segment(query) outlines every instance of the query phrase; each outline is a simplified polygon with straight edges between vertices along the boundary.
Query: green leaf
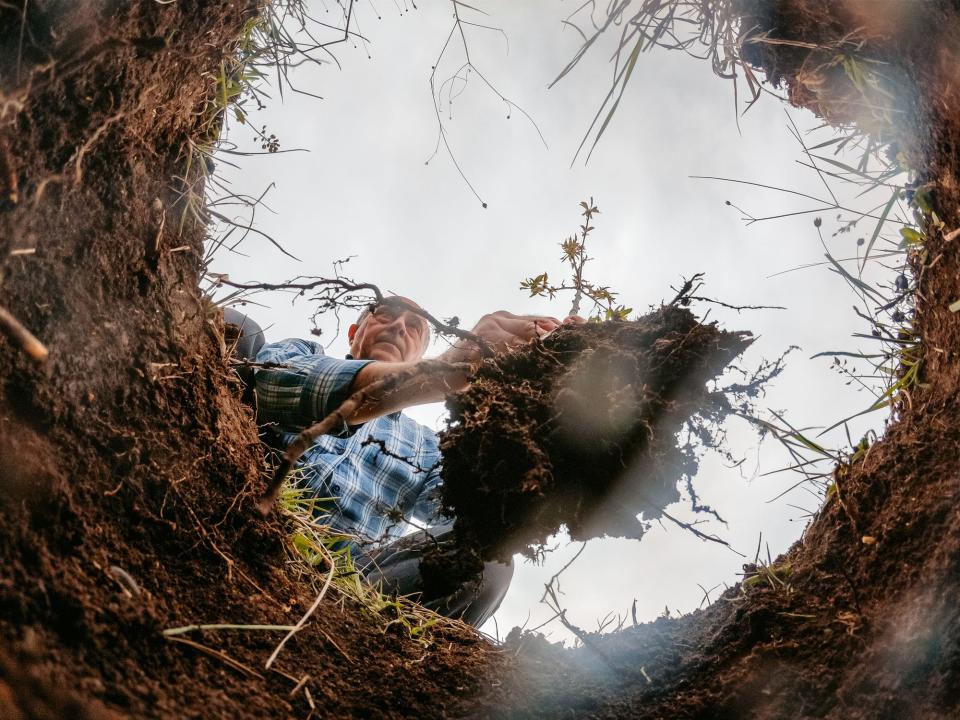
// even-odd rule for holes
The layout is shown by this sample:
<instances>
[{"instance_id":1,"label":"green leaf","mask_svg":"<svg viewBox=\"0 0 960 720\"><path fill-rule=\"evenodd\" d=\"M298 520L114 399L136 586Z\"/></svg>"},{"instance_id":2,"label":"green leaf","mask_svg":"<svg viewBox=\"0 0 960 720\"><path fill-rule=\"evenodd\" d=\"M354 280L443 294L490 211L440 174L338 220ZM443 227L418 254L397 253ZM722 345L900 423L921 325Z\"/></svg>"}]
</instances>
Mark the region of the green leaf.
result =
<instances>
[{"instance_id":1,"label":"green leaf","mask_svg":"<svg viewBox=\"0 0 960 720\"><path fill-rule=\"evenodd\" d=\"M901 228L900 233L907 245L912 245L921 243L924 238L923 234L914 228Z\"/></svg>"},{"instance_id":2,"label":"green leaf","mask_svg":"<svg viewBox=\"0 0 960 720\"><path fill-rule=\"evenodd\" d=\"M595 148L615 113L623 96L623 92L632 74L642 48L642 40L644 36L641 34L636 43L625 65L625 76L622 81L620 87L620 92L607 114L597 134L594 139L590 154L592 155L593 148Z\"/></svg>"},{"instance_id":3,"label":"green leaf","mask_svg":"<svg viewBox=\"0 0 960 720\"><path fill-rule=\"evenodd\" d=\"M873 187L878 187L881 183L878 178L873 177L873 176L834 159L819 155L812 156L817 159L832 165L844 171L862 178L873 183Z\"/></svg>"},{"instance_id":4,"label":"green leaf","mask_svg":"<svg viewBox=\"0 0 960 720\"><path fill-rule=\"evenodd\" d=\"M934 187L934 183L927 183L916 189L913 200L914 204L922 211L928 213L932 211L931 194Z\"/></svg>"},{"instance_id":5,"label":"green leaf","mask_svg":"<svg viewBox=\"0 0 960 720\"><path fill-rule=\"evenodd\" d=\"M633 309L622 306L618 306L614 308L607 308L605 311L605 320L609 321L613 320L620 321L625 321Z\"/></svg>"}]
</instances>

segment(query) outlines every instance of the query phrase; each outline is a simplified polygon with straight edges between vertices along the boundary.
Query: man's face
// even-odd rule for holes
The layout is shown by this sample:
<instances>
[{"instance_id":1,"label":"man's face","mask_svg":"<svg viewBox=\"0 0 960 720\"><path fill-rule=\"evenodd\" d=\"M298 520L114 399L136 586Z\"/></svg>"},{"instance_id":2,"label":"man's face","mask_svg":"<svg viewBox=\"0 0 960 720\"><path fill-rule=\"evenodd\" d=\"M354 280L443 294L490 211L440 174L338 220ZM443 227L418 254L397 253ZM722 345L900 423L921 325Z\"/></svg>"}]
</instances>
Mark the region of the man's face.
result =
<instances>
[{"instance_id":1,"label":"man's face","mask_svg":"<svg viewBox=\"0 0 960 720\"><path fill-rule=\"evenodd\" d=\"M429 339L429 328L425 319L403 306L402 302L418 307L413 301L398 296L387 299L362 318L359 324L351 325L348 332L352 357L359 359L369 359L388 362L402 362L419 360L425 352Z\"/></svg>"}]
</instances>

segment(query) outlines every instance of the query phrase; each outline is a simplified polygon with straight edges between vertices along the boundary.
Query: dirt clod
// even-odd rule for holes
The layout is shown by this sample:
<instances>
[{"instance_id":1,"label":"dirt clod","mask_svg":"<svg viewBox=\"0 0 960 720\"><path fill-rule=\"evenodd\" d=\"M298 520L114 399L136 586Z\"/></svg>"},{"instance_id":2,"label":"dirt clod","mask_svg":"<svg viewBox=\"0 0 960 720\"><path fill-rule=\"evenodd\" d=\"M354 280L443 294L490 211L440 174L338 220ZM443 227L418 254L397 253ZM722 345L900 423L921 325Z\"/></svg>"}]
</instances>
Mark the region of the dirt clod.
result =
<instances>
[{"instance_id":1,"label":"dirt clod","mask_svg":"<svg viewBox=\"0 0 960 720\"><path fill-rule=\"evenodd\" d=\"M484 557L507 557L517 551L532 555L564 524L576 540L608 535L640 538L646 520L659 517L664 507L679 499L678 481L696 471L696 458L689 447L681 446L675 438L685 421L708 405L714 407L723 400L708 391L707 384L752 342L746 333L722 331L715 324L700 324L688 309L666 306L632 322L593 323L562 328L544 340L485 364L468 391L448 401L452 420L442 439L445 483L443 500L457 518L458 538L463 544L479 548Z\"/></svg>"}]
</instances>

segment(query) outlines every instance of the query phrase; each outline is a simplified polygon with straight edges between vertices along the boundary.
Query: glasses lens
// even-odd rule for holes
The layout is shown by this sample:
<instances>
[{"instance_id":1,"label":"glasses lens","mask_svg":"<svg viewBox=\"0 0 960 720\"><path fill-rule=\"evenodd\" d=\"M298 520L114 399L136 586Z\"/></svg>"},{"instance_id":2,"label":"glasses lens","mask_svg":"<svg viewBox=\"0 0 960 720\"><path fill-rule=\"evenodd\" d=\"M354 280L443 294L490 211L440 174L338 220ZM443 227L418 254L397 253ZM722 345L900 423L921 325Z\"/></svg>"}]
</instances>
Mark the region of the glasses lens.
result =
<instances>
[{"instance_id":1,"label":"glasses lens","mask_svg":"<svg viewBox=\"0 0 960 720\"><path fill-rule=\"evenodd\" d=\"M405 308L390 304L385 303L375 307L372 311L375 318L380 322L387 323L394 322L398 317L403 316L407 332L419 338L426 336L429 332L427 321L417 314Z\"/></svg>"}]
</instances>

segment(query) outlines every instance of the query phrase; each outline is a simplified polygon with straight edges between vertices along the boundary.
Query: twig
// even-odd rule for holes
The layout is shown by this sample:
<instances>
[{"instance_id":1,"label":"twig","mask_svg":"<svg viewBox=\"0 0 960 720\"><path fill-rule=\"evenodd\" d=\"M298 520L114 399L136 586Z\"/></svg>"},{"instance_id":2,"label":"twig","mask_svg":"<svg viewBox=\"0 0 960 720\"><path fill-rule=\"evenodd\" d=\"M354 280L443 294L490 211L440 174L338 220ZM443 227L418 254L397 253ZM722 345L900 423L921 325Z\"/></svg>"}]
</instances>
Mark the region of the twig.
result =
<instances>
[{"instance_id":1,"label":"twig","mask_svg":"<svg viewBox=\"0 0 960 720\"><path fill-rule=\"evenodd\" d=\"M533 118L521 107L502 94L473 63L464 29L465 25L499 32L508 38L502 29L461 20L459 6L487 15L484 11L458 0L452 0L453 24L440 52L433 63L429 80L429 84L437 125L437 139L434 151L426 161L426 165L438 154L442 143L451 161L464 182L485 209L487 204L467 177L450 145L442 115L443 95L447 96L447 113L451 111L453 99L466 88L471 73L477 77L495 96L507 106L509 118L515 108L531 123L546 148L546 140ZM459 35L465 61L457 70L437 86L437 73L456 35ZM455 88L458 81L464 84L455 95Z\"/></svg>"},{"instance_id":2,"label":"twig","mask_svg":"<svg viewBox=\"0 0 960 720\"><path fill-rule=\"evenodd\" d=\"M872 219L879 220L884 218L869 212L864 213L848 207L834 204L830 201L797 191L761 183L724 177L691 175L690 178L728 182L778 191L783 193L802 197L823 204L823 207L809 210L803 213L822 212L837 210L854 214L864 219ZM890 218L888 222L904 226L910 226L908 222ZM781 216L776 216L768 218L748 218L748 224Z\"/></svg>"},{"instance_id":3,"label":"twig","mask_svg":"<svg viewBox=\"0 0 960 720\"><path fill-rule=\"evenodd\" d=\"M594 646L588 633L572 623L566 617L566 610L561 607L558 595L558 586L557 582L561 574L567 570L580 556L586 548L587 543L583 542L575 555L562 567L555 573L551 577L545 585L545 590L539 602L546 604L556 614L548 622L557 619L587 647L594 649L603 660L610 663L606 655ZM548 623L543 623L537 629Z\"/></svg>"},{"instance_id":4,"label":"twig","mask_svg":"<svg viewBox=\"0 0 960 720\"><path fill-rule=\"evenodd\" d=\"M226 276L213 274L212 277L216 284L223 285L243 290L297 290L302 291L313 290L319 287L328 286L336 286L347 292L355 292L365 290L372 292L378 304L384 300L384 296L376 285L368 283L353 283L341 278L318 278L305 282L295 282L299 278L281 283L264 283L260 282L246 283L231 282Z\"/></svg>"},{"instance_id":5,"label":"twig","mask_svg":"<svg viewBox=\"0 0 960 720\"><path fill-rule=\"evenodd\" d=\"M745 310L767 310L771 309L778 310L787 310L782 306L750 305L734 305L710 298L700 296L688 295L685 299L689 301L696 301L714 304L739 312Z\"/></svg>"},{"instance_id":6,"label":"twig","mask_svg":"<svg viewBox=\"0 0 960 720\"><path fill-rule=\"evenodd\" d=\"M429 312L422 308L414 306L398 298L388 298L386 302L393 302L422 317L432 324L438 333L452 336L475 343L479 348L484 357L491 357L496 354L489 343L474 333L464 330L455 325L442 322Z\"/></svg>"},{"instance_id":7,"label":"twig","mask_svg":"<svg viewBox=\"0 0 960 720\"><path fill-rule=\"evenodd\" d=\"M331 567L326 580L321 590L310 607L295 626L289 630L287 634L278 645L265 663L265 669L269 669L290 638L302 629L315 611L324 597L332 582L336 569L336 563L331 562Z\"/></svg>"},{"instance_id":8,"label":"twig","mask_svg":"<svg viewBox=\"0 0 960 720\"><path fill-rule=\"evenodd\" d=\"M36 362L42 363L46 361L49 355L48 349L8 311L0 305L0 328L8 334L13 340L17 341L25 352Z\"/></svg>"},{"instance_id":9,"label":"twig","mask_svg":"<svg viewBox=\"0 0 960 720\"><path fill-rule=\"evenodd\" d=\"M559 618L564 611L555 611L554 615L549 618L549 619L530 629L526 632L532 633L536 632L550 623L554 620Z\"/></svg>"},{"instance_id":10,"label":"twig","mask_svg":"<svg viewBox=\"0 0 960 720\"><path fill-rule=\"evenodd\" d=\"M557 609L557 616L561 623L582 642L584 646L590 647L598 652L604 660L609 660L598 649L594 647L591 639L588 633L572 623L566 617L566 609L560 609L559 599L553 586L548 584L546 588L544 597L549 596L550 600L553 604L547 603L551 608Z\"/></svg>"},{"instance_id":11,"label":"twig","mask_svg":"<svg viewBox=\"0 0 960 720\"><path fill-rule=\"evenodd\" d=\"M693 524L684 522L672 516L661 508L662 515L666 518L680 527L689 531L701 539L723 545L730 549L734 553L742 557L747 557L736 550L726 541L716 536L704 533L696 528Z\"/></svg>"},{"instance_id":12,"label":"twig","mask_svg":"<svg viewBox=\"0 0 960 720\"><path fill-rule=\"evenodd\" d=\"M185 634L190 632L208 630L234 630L257 631L288 631L296 626L286 625L260 625L254 624L250 625L238 624L195 624L166 629L161 632L166 637L170 637Z\"/></svg>"},{"instance_id":13,"label":"twig","mask_svg":"<svg viewBox=\"0 0 960 720\"><path fill-rule=\"evenodd\" d=\"M181 643L189 646L203 653L220 660L233 668L250 676L263 680L264 676L257 671L224 653L197 642L181 637L169 637L168 635L167 639L172 642Z\"/></svg>"},{"instance_id":14,"label":"twig","mask_svg":"<svg viewBox=\"0 0 960 720\"><path fill-rule=\"evenodd\" d=\"M561 574L565 572L579 557L585 550L587 543L583 542L580 548L574 556L562 567L555 573L551 577L545 585L546 589L552 587L559 578ZM547 592L545 588L545 592L540 599L542 603L547 596Z\"/></svg>"},{"instance_id":15,"label":"twig","mask_svg":"<svg viewBox=\"0 0 960 720\"><path fill-rule=\"evenodd\" d=\"M687 306L694 301L704 302L713 304L740 312L744 310L766 310L770 309L785 310L786 308L782 306L750 305L734 305L703 296L694 295L703 285L705 273L695 273L690 279L685 279L680 289L673 288L676 292L675 297L666 305L673 306Z\"/></svg>"},{"instance_id":16,"label":"twig","mask_svg":"<svg viewBox=\"0 0 960 720\"><path fill-rule=\"evenodd\" d=\"M265 290L269 291L284 290L295 290L302 293L320 288L335 288L347 293L367 291L373 294L375 305L392 304L414 313L428 321L439 334L448 335L467 341L474 342L486 357L494 354L489 344L477 335L449 323L445 323L426 310L410 303L401 298L385 296L376 284L368 283L357 283L344 278L298 278L282 283L239 283L229 280L228 276L212 274L210 276L216 285L224 285L240 290ZM335 298L344 297L339 293ZM302 279L306 282L297 282Z\"/></svg>"},{"instance_id":17,"label":"twig","mask_svg":"<svg viewBox=\"0 0 960 720\"><path fill-rule=\"evenodd\" d=\"M390 458L397 460L407 465L416 473L426 473L430 472L436 468L436 464L428 468L424 468L411 458L400 455L390 450L384 440L371 437L369 437L361 443L361 447L367 447L373 445L378 446L381 454L383 454Z\"/></svg>"},{"instance_id":18,"label":"twig","mask_svg":"<svg viewBox=\"0 0 960 720\"><path fill-rule=\"evenodd\" d=\"M689 298L689 294L695 291L694 285L700 287L699 281L704 277L704 273L700 272L694 274L691 278L685 279L683 284L677 292L675 297L666 305L670 306L685 305Z\"/></svg>"}]
</instances>

